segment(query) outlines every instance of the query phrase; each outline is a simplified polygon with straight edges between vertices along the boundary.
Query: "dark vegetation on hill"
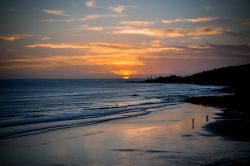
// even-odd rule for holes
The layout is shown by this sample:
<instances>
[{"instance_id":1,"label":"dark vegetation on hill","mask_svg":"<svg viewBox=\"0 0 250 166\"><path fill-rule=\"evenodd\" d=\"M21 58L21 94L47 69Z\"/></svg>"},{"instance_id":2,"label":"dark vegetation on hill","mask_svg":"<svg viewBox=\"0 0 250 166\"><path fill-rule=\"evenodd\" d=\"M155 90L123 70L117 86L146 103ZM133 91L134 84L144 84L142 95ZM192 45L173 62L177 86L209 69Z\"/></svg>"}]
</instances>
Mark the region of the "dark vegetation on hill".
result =
<instances>
[{"instance_id":1,"label":"dark vegetation on hill","mask_svg":"<svg viewBox=\"0 0 250 166\"><path fill-rule=\"evenodd\" d=\"M248 82L249 84L249 78L248 80L250 69L250 64L246 64L248 65L233 66L229 67L225 67L217 69L206 71L189 76L183 77L174 75L166 77L159 77L154 79L150 79L150 78L144 81L144 82L153 83L187 83L205 85L224 85L222 86L229 85L242 85L240 84L247 85Z\"/></svg>"},{"instance_id":2,"label":"dark vegetation on hill","mask_svg":"<svg viewBox=\"0 0 250 166\"><path fill-rule=\"evenodd\" d=\"M250 141L250 96L250 64L237 66L227 67L206 71L189 76L183 77L173 75L166 77L160 77L153 79L148 79L143 82L150 83L184 83L204 85L215 85L226 86L222 89L222 93L226 92L231 93L231 95L213 96L194 97L184 100L187 102L195 104L201 104L201 105L218 107L222 109L222 112L217 115L221 116L218 118L216 123L212 123L206 126L206 128L217 134L225 136L229 136L229 138L234 138L239 140Z\"/></svg>"}]
</instances>

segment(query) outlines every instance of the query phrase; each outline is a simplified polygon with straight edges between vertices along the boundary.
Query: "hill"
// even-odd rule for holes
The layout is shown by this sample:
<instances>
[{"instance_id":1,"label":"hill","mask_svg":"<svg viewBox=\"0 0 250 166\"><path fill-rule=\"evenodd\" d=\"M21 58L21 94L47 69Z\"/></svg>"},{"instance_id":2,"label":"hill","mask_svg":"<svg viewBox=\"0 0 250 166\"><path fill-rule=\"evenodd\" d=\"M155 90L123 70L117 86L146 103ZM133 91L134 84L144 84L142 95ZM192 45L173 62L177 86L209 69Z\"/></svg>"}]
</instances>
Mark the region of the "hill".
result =
<instances>
[{"instance_id":1,"label":"hill","mask_svg":"<svg viewBox=\"0 0 250 166\"><path fill-rule=\"evenodd\" d=\"M246 64L248 65L233 66L220 68L212 70L206 71L189 76L183 77L174 75L166 77L160 77L153 79L148 79L143 82L152 83L187 83L205 85L226 85L230 86L237 85L249 85L249 79L248 79L250 71L250 64Z\"/></svg>"}]
</instances>

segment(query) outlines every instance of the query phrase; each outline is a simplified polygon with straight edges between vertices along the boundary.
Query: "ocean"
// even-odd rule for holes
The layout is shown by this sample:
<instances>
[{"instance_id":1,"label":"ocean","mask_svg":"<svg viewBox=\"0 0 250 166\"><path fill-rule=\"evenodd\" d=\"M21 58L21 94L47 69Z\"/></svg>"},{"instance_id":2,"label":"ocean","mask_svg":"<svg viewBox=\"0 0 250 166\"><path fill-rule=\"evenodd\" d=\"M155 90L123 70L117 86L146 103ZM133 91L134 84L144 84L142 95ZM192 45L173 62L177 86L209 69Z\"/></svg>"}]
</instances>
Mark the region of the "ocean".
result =
<instances>
[{"instance_id":1,"label":"ocean","mask_svg":"<svg viewBox=\"0 0 250 166\"><path fill-rule=\"evenodd\" d=\"M92 125L111 120L125 118L147 114L157 108L182 104L184 99L194 96L213 95L220 93L216 90L222 88L217 86L204 86L188 84L165 84L133 83L129 83L124 80L114 79L82 79L52 80L1 80L0 91L0 139L5 139L13 137L17 137L42 133L62 129L87 125Z\"/></svg>"}]
</instances>

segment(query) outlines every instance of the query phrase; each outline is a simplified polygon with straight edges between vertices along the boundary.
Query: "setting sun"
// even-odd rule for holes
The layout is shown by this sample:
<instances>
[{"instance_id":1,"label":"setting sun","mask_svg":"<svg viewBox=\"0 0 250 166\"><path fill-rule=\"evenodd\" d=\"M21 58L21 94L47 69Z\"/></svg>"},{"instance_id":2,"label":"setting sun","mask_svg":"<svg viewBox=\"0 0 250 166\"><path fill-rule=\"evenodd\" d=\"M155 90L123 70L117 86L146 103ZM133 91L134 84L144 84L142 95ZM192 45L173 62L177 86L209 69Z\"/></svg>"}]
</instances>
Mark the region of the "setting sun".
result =
<instances>
[{"instance_id":1,"label":"setting sun","mask_svg":"<svg viewBox=\"0 0 250 166\"><path fill-rule=\"evenodd\" d=\"M129 70L119 70L117 71L113 71L114 74L119 75L124 79L128 79L131 78L132 75L138 74L138 72L137 71Z\"/></svg>"},{"instance_id":2,"label":"setting sun","mask_svg":"<svg viewBox=\"0 0 250 166\"><path fill-rule=\"evenodd\" d=\"M131 78L128 76L124 76L121 78L126 79L124 80Z\"/></svg>"}]
</instances>

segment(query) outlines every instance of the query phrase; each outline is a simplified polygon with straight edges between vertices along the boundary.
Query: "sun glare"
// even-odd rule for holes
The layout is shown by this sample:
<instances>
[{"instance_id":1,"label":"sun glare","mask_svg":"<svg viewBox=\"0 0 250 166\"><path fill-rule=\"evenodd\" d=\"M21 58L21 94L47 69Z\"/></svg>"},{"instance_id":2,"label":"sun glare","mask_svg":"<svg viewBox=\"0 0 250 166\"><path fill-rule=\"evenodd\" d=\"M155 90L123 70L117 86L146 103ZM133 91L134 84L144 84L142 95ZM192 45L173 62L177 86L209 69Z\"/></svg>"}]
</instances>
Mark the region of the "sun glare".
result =
<instances>
[{"instance_id":1,"label":"sun glare","mask_svg":"<svg viewBox=\"0 0 250 166\"><path fill-rule=\"evenodd\" d=\"M119 75L124 79L130 79L133 74L137 74L138 72L130 70L119 70L117 71L113 71L113 73Z\"/></svg>"},{"instance_id":2,"label":"sun glare","mask_svg":"<svg viewBox=\"0 0 250 166\"><path fill-rule=\"evenodd\" d=\"M122 78L126 80L130 78L130 76L123 76Z\"/></svg>"},{"instance_id":3,"label":"sun glare","mask_svg":"<svg viewBox=\"0 0 250 166\"><path fill-rule=\"evenodd\" d=\"M121 72L123 80L124 79L129 79L131 74L133 74L129 71L125 71L127 70Z\"/></svg>"}]
</instances>

